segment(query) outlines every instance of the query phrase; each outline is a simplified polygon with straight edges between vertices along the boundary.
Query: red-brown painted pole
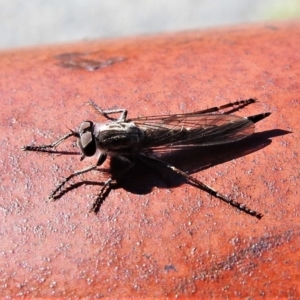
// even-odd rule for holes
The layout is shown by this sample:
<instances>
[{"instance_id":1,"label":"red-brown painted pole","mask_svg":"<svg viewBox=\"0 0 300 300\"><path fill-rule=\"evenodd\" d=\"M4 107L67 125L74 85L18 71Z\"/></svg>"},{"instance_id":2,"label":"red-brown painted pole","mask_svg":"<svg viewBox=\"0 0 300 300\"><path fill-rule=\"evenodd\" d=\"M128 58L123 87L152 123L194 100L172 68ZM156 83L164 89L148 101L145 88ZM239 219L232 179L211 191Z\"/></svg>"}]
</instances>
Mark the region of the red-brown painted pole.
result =
<instances>
[{"instance_id":1,"label":"red-brown painted pole","mask_svg":"<svg viewBox=\"0 0 300 300\"><path fill-rule=\"evenodd\" d=\"M300 23L273 23L114 40L106 40L2 52L0 57L1 131L0 158L2 162L0 197L0 262L1 278L0 289L2 297L105 297L113 299L132 298L231 298L299 298L299 254L300 248L299 205L299 132L300 86L299 81L300 59ZM229 149L211 150L209 162L205 153L181 154L168 160L220 192L262 213L264 217L259 221L181 181L147 169L131 180L137 180L138 188L112 190L97 215L88 212L101 186L97 183L107 179L107 173L91 172L79 178L91 182L70 191L53 203L46 202L48 195L58 182L73 171L96 163L93 158L80 161L80 155L56 155L20 151L23 145L48 143L76 128L85 119L100 122L104 119L86 104L91 98L102 108L127 108L130 116L190 112L246 98L256 98L260 101L235 113L241 117L270 111L273 115L256 124L257 135L239 145L235 144ZM60 145L58 150L78 152L73 140ZM211 167L199 172L200 168L210 163Z\"/></svg>"}]
</instances>

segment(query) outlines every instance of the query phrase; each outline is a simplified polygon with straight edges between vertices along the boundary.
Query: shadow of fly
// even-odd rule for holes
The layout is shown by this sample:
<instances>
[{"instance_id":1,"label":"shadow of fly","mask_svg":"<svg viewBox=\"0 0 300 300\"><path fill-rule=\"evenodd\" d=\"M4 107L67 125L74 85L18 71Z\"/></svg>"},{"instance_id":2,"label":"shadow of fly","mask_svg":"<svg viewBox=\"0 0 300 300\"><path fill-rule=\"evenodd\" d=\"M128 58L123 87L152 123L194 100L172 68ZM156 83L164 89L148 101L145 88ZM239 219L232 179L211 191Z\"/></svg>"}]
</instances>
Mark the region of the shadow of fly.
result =
<instances>
[{"instance_id":1,"label":"shadow of fly","mask_svg":"<svg viewBox=\"0 0 300 300\"><path fill-rule=\"evenodd\" d=\"M88 103L108 121L104 123L95 123L91 121L83 121L77 131L72 131L51 144L38 146L23 146L22 151L33 151L52 152L61 143L70 137L76 137L78 146L81 152L81 159L97 155L97 160L96 164L70 174L50 193L49 198L54 200L58 198L63 191L66 185L72 178L96 169L103 164L108 156L118 156L128 163L118 176L123 176L132 168L135 162L139 160L155 168L165 168L169 169L185 178L186 182L198 188L244 212L259 219L264 215L251 209L246 206L227 197L183 171L157 158L154 153L174 151L180 151L208 146L213 146L234 143L244 139L254 133L255 123L269 116L269 112L246 117L241 117L229 114L256 101L255 99L249 99L226 104L218 107L214 107L191 113L149 116L127 119L127 109L103 110L93 102ZM105 181L97 198L90 211L97 213L106 197L117 182L112 177ZM225 109L230 110L225 113L217 113ZM111 117L112 114L119 114L118 118Z\"/></svg>"}]
</instances>

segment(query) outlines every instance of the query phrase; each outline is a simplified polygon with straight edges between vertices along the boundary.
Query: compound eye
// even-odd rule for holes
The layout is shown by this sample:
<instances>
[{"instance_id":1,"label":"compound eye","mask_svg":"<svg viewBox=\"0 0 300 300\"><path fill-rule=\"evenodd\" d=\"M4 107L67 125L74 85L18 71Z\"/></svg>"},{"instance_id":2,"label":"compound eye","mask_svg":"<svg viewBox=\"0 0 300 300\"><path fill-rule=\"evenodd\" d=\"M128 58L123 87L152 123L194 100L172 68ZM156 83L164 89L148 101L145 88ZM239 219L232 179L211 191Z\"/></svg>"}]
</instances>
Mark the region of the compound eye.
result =
<instances>
[{"instance_id":1,"label":"compound eye","mask_svg":"<svg viewBox=\"0 0 300 300\"><path fill-rule=\"evenodd\" d=\"M85 121L80 125L79 130L79 134L78 145L84 155L89 157L94 155L96 152L96 143L93 134L93 123L89 121Z\"/></svg>"}]
</instances>

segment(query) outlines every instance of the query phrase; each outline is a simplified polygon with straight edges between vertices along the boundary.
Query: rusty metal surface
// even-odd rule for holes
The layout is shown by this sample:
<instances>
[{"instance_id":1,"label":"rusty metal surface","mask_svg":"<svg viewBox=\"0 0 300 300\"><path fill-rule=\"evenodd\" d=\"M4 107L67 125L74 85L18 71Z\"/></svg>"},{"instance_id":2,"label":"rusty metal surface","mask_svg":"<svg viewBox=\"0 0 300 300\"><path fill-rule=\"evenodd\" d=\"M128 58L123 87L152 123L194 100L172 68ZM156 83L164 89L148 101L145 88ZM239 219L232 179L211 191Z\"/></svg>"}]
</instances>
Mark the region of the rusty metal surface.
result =
<instances>
[{"instance_id":1,"label":"rusty metal surface","mask_svg":"<svg viewBox=\"0 0 300 300\"><path fill-rule=\"evenodd\" d=\"M299 181L299 115L300 23L279 23L140 38L95 42L2 52L0 58L1 124L1 138L0 157L2 164L0 198L0 265L1 275L0 290L2 296L53 297L164 297L271 298L278 296L293 299L299 298L299 262L300 241L298 185ZM240 111L238 115L248 115L270 111L272 115L256 125L257 131L262 132L247 142L213 153L219 159L211 167L199 172L205 164L205 153L168 158L176 165L220 191L264 214L261 220L250 217L194 188L174 179L149 171L131 175L141 189L119 189L112 191L97 216L88 212L100 187L97 183L105 178L105 174L93 172L81 177L90 182L70 191L54 203L47 202L47 195L63 177L94 162L93 158L80 162L78 155L55 155L21 152L20 147L32 143L49 143L86 119L102 120L86 103L90 98L103 108L126 107L130 116L193 111L248 97L256 97L260 101ZM92 70L86 67L88 60L84 60L84 67L64 68L55 59L65 53L97 53L100 62L122 56L120 62ZM67 142L58 149L74 152L78 151L71 142Z\"/></svg>"}]
</instances>

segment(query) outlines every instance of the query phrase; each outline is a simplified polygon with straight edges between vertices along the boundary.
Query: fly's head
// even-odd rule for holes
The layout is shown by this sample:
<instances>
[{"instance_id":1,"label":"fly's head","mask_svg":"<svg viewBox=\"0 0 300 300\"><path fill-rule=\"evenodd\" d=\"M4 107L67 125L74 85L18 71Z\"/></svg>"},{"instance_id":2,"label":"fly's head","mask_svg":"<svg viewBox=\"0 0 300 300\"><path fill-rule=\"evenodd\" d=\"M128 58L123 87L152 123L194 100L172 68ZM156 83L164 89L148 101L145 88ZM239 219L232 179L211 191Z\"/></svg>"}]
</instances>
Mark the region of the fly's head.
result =
<instances>
[{"instance_id":1,"label":"fly's head","mask_svg":"<svg viewBox=\"0 0 300 300\"><path fill-rule=\"evenodd\" d=\"M93 122L89 121L85 121L83 122L82 122L79 128L79 137L77 141L77 143L82 152L82 156L81 161L85 156L89 157L93 156L96 152L97 149L94 134L93 135L94 126Z\"/></svg>"}]
</instances>

